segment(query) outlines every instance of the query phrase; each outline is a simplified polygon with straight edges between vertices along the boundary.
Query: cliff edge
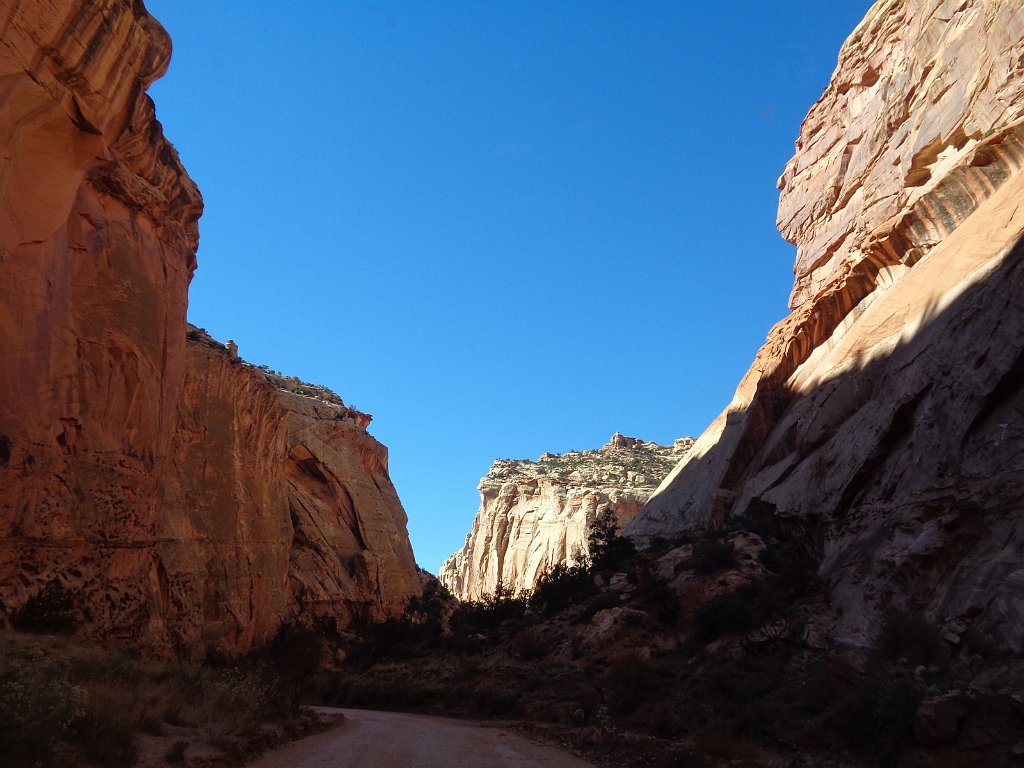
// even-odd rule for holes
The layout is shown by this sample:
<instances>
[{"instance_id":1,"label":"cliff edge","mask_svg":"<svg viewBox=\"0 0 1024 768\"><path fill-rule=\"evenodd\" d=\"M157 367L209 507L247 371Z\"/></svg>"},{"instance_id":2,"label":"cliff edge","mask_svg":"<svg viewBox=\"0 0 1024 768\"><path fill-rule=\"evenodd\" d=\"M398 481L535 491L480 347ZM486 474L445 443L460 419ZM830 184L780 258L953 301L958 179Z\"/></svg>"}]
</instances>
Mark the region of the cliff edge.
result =
<instances>
[{"instance_id":1,"label":"cliff edge","mask_svg":"<svg viewBox=\"0 0 1024 768\"><path fill-rule=\"evenodd\" d=\"M969 632L998 647L1020 651L1024 626L1024 526L1019 515L1024 457L1024 319L1019 300L1024 288L1024 122L1024 16L1017 1L884 0L875 4L843 47L831 82L802 125L796 153L780 178L779 228L798 247L790 315L774 328L729 404L628 528L637 538L721 525L728 517L751 520L796 543L817 559L832 596L816 622L825 643L864 646L877 639L880 615L890 608L922 616L939 625L953 644Z\"/></svg>"},{"instance_id":2,"label":"cliff edge","mask_svg":"<svg viewBox=\"0 0 1024 768\"><path fill-rule=\"evenodd\" d=\"M0 600L8 620L41 594L63 593L83 633L140 645L155 652L197 656L209 650L235 655L272 638L283 622L309 622L320 613L341 623L392 614L419 588L400 503L388 478L386 450L364 432L368 418L341 405L283 392L263 372L241 363L229 350L186 326L187 290L194 270L202 198L165 137L145 90L168 66L171 41L140 1L0 0L0 141L6 162L0 177L0 522Z\"/></svg>"}]
</instances>

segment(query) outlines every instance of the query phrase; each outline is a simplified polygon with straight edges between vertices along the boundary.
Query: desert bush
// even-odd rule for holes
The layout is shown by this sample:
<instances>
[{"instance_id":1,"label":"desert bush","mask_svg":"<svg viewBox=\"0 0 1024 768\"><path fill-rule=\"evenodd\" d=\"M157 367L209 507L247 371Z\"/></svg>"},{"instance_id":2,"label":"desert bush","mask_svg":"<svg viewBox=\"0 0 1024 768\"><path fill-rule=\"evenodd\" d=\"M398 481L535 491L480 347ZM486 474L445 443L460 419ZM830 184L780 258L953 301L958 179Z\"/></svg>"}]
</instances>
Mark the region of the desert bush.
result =
<instances>
[{"instance_id":1,"label":"desert bush","mask_svg":"<svg viewBox=\"0 0 1024 768\"><path fill-rule=\"evenodd\" d=\"M600 611L619 606L622 603L620 597L616 594L609 591L599 593L585 601L582 606L582 611L579 617L579 623L584 623L588 622Z\"/></svg>"},{"instance_id":2,"label":"desert bush","mask_svg":"<svg viewBox=\"0 0 1024 768\"><path fill-rule=\"evenodd\" d=\"M692 537L689 533L677 534L679 535L669 536L657 535L651 538L644 550L656 558L661 556L676 548L692 542Z\"/></svg>"},{"instance_id":3,"label":"desert bush","mask_svg":"<svg viewBox=\"0 0 1024 768\"><path fill-rule=\"evenodd\" d=\"M782 651L761 653L747 653L737 658L726 659L711 667L702 683L702 688L715 703L727 700L735 703L744 704L765 698L780 688L787 678L783 670L786 660L786 653Z\"/></svg>"},{"instance_id":4,"label":"desert bush","mask_svg":"<svg viewBox=\"0 0 1024 768\"><path fill-rule=\"evenodd\" d=\"M553 615L582 602L598 592L594 579L587 565L568 566L563 563L556 563L552 568L541 576L529 599L530 606L542 609L545 615Z\"/></svg>"},{"instance_id":5,"label":"desert bush","mask_svg":"<svg viewBox=\"0 0 1024 768\"><path fill-rule=\"evenodd\" d=\"M249 669L242 667L224 667L226 668L204 670L200 692L201 697L200 724L204 725L209 735L215 739L246 734L274 712L274 678L263 669Z\"/></svg>"},{"instance_id":6,"label":"desert bush","mask_svg":"<svg viewBox=\"0 0 1024 768\"><path fill-rule=\"evenodd\" d=\"M102 685L90 685L83 688L80 714L71 721L69 729L72 741L85 757L103 766L117 767L133 765L137 757L136 735L142 730L144 713L138 706L125 706L126 693L123 689Z\"/></svg>"},{"instance_id":7,"label":"desert bush","mask_svg":"<svg viewBox=\"0 0 1024 768\"><path fill-rule=\"evenodd\" d=\"M462 602L454 611L450 619L450 624L453 631L465 633L495 631L505 623L514 624L523 618L527 605L527 599L521 595L514 595L510 588L499 581L495 592L484 596L483 600Z\"/></svg>"},{"instance_id":8,"label":"desert bush","mask_svg":"<svg viewBox=\"0 0 1024 768\"><path fill-rule=\"evenodd\" d=\"M688 703L693 707L687 718L698 727L708 728L714 733L724 729L738 738L754 741L770 740L780 730L780 724L790 718L791 708L786 704L784 688L791 676L785 670L791 649L773 647L764 651L750 652L735 658L714 657L707 659L701 671L688 690Z\"/></svg>"},{"instance_id":9,"label":"desert bush","mask_svg":"<svg viewBox=\"0 0 1024 768\"><path fill-rule=\"evenodd\" d=\"M595 573L606 571L620 570L637 559L637 550L632 540L620 534L617 521L613 512L606 508L591 524L588 534L588 548L591 564L591 571Z\"/></svg>"},{"instance_id":10,"label":"desert bush","mask_svg":"<svg viewBox=\"0 0 1024 768\"><path fill-rule=\"evenodd\" d=\"M151 724L151 710L142 699L135 664L117 654L89 651L64 639L47 644L31 642L23 635L5 635L3 639L0 667L0 765L41 766L68 764L69 754L82 757L92 764L119 766L133 764L136 754L136 736L146 722ZM111 677L119 661L125 663L125 679Z\"/></svg>"},{"instance_id":11,"label":"desert bush","mask_svg":"<svg viewBox=\"0 0 1024 768\"><path fill-rule=\"evenodd\" d=\"M513 656L521 661L534 661L542 659L548 656L552 649L549 641L538 629L532 628L519 633L513 640L511 644L511 651Z\"/></svg>"},{"instance_id":12,"label":"desert bush","mask_svg":"<svg viewBox=\"0 0 1024 768\"><path fill-rule=\"evenodd\" d=\"M665 668L655 662L636 653L629 653L612 662L602 677L600 683L612 714L624 715L632 712L645 702L658 698L668 682Z\"/></svg>"},{"instance_id":13,"label":"desert bush","mask_svg":"<svg viewBox=\"0 0 1024 768\"><path fill-rule=\"evenodd\" d=\"M347 663L356 668L366 669L382 661L402 661L419 657L441 644L441 627L439 622L417 620L416 614L408 613L400 617L390 617L385 621L370 626L363 634L361 639L347 648Z\"/></svg>"},{"instance_id":14,"label":"desert bush","mask_svg":"<svg viewBox=\"0 0 1024 768\"><path fill-rule=\"evenodd\" d=\"M376 664L389 659L403 659L411 657L409 650L411 646L410 639L405 634L413 626L408 622L389 617L386 622L373 626L359 639L346 646L346 664L356 669L363 670L369 669Z\"/></svg>"},{"instance_id":15,"label":"desert bush","mask_svg":"<svg viewBox=\"0 0 1024 768\"><path fill-rule=\"evenodd\" d=\"M268 717L281 718L276 671L265 656L231 664L209 665L144 661L124 653L80 643L68 638L52 638L16 633L0 634L0 766L102 765L120 766L133 764L136 754L136 738L140 732L159 734L166 723L204 729L213 739L250 735Z\"/></svg>"},{"instance_id":16,"label":"desert bush","mask_svg":"<svg viewBox=\"0 0 1024 768\"><path fill-rule=\"evenodd\" d=\"M422 594L410 598L404 613L415 623L431 625L440 633L445 615L449 612L455 601L448 589L436 577L432 577L423 585Z\"/></svg>"},{"instance_id":17,"label":"desert bush","mask_svg":"<svg viewBox=\"0 0 1024 768\"><path fill-rule=\"evenodd\" d=\"M321 632L295 625L282 627L269 647L266 654L274 674L274 690L273 701L283 714L294 714L298 709L306 681L321 668L326 650L326 642Z\"/></svg>"},{"instance_id":18,"label":"desert bush","mask_svg":"<svg viewBox=\"0 0 1024 768\"><path fill-rule=\"evenodd\" d=\"M73 713L72 704L73 698L70 686L27 661L5 654L0 663L0 766L12 768L47 763L55 742L65 730Z\"/></svg>"},{"instance_id":19,"label":"desert bush","mask_svg":"<svg viewBox=\"0 0 1024 768\"><path fill-rule=\"evenodd\" d=\"M659 583L649 588L643 596L642 601L644 608L654 616L659 622L668 627L677 627L681 610L679 597L674 590L667 585Z\"/></svg>"},{"instance_id":20,"label":"desert bush","mask_svg":"<svg viewBox=\"0 0 1024 768\"><path fill-rule=\"evenodd\" d=\"M359 674L335 673L325 674L320 684L319 703L332 706L352 706L390 710L421 711L430 709L456 689L462 691L462 685L451 686L452 690L444 689L426 680L417 670L404 667L395 667L382 674L380 668Z\"/></svg>"}]
</instances>

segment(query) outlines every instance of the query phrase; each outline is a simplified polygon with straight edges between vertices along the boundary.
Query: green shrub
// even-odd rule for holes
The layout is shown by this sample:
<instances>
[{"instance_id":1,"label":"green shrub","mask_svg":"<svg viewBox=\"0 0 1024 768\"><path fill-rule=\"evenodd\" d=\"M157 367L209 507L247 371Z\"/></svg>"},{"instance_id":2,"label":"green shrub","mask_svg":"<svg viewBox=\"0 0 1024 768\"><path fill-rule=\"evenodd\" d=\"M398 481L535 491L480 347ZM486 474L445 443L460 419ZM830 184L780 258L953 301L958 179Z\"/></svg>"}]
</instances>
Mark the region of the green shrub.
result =
<instances>
[{"instance_id":1,"label":"green shrub","mask_svg":"<svg viewBox=\"0 0 1024 768\"><path fill-rule=\"evenodd\" d=\"M637 560L637 550L632 540L620 534L617 521L613 512L606 508L591 524L588 534L588 546L592 572L596 573L611 570L618 570Z\"/></svg>"},{"instance_id":2,"label":"green shrub","mask_svg":"<svg viewBox=\"0 0 1024 768\"><path fill-rule=\"evenodd\" d=\"M541 576L529 599L530 606L542 609L545 615L552 615L579 604L599 592L589 568L585 565L568 566L563 563L556 563L552 568Z\"/></svg>"},{"instance_id":3,"label":"green shrub","mask_svg":"<svg viewBox=\"0 0 1024 768\"><path fill-rule=\"evenodd\" d=\"M494 631L506 623L516 623L522 619L527 606L527 599L519 595L513 595L512 591L499 581L495 593L486 595L481 601L470 601L461 603L455 610L450 618L450 624L454 632L466 633Z\"/></svg>"}]
</instances>

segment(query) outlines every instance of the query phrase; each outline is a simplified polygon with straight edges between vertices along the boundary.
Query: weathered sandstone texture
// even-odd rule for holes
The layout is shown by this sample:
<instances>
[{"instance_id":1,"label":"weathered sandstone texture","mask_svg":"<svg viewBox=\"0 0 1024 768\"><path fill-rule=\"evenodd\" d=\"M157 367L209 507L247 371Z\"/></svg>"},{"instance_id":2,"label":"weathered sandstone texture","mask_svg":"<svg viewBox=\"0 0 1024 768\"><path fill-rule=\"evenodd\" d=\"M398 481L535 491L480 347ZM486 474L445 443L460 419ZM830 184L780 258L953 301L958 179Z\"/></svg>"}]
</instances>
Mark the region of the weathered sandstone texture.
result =
<instances>
[{"instance_id":1,"label":"weathered sandstone texture","mask_svg":"<svg viewBox=\"0 0 1024 768\"><path fill-rule=\"evenodd\" d=\"M573 565L588 555L587 532L597 516L610 509L622 528L634 518L664 476L692 445L692 438L680 438L670 447L616 434L601 449L557 454L544 453L538 460L496 460L480 484L481 503L464 546L445 561L438 575L443 584L460 599L477 600L501 587L517 592L532 590L540 576L559 563Z\"/></svg>"},{"instance_id":2,"label":"weathered sandstone texture","mask_svg":"<svg viewBox=\"0 0 1024 768\"><path fill-rule=\"evenodd\" d=\"M269 639L285 621L309 621L319 612L345 622L354 615L375 618L393 611L418 588L402 510L387 475L386 450L364 432L368 418L341 405L281 392L272 377L233 358L224 348L196 331L186 344L187 289L194 269L202 200L157 121L145 88L167 68L171 41L138 1L0 0L0 292L0 602L7 618L50 584L58 583L71 595L82 630L170 654L237 653Z\"/></svg>"},{"instance_id":3,"label":"weathered sandstone texture","mask_svg":"<svg viewBox=\"0 0 1024 768\"><path fill-rule=\"evenodd\" d=\"M638 538L719 524L727 517L745 516L774 527L816 555L831 591L831 603L819 619L824 643L870 645L877 634L881 612L891 606L940 624L953 644L968 633L1019 652L1024 636L1024 521L1019 510L1024 493L1024 249L1024 123L1024 11L1019 0L885 0L876 4L843 47L832 81L803 124L795 153L780 180L779 227L798 248L791 315L776 325L727 408L701 437L628 529Z\"/></svg>"}]
</instances>

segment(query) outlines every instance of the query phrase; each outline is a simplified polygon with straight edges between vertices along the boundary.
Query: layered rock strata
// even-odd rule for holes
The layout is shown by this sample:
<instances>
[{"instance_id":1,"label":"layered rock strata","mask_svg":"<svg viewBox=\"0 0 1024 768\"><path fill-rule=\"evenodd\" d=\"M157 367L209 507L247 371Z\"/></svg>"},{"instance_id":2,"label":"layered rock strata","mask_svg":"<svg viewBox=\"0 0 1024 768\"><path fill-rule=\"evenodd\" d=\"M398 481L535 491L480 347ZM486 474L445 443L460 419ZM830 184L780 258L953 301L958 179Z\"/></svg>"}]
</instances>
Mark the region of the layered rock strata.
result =
<instances>
[{"instance_id":1,"label":"layered rock strata","mask_svg":"<svg viewBox=\"0 0 1024 768\"><path fill-rule=\"evenodd\" d=\"M798 247L791 315L776 326L729 404L628 528L638 538L721 524L726 517L745 516L776 528L817 556L831 590L831 604L820 620L827 643L869 645L877 635L880 613L892 606L942 624L951 643L971 632L1000 647L1020 650L1024 628L1024 529L1018 509L1024 490L1024 318L1019 299L1024 289L1024 121L1024 16L1019 1L886 0L876 4L843 47L832 81L803 123L795 154L780 180L779 230Z\"/></svg>"},{"instance_id":2,"label":"layered rock strata","mask_svg":"<svg viewBox=\"0 0 1024 768\"><path fill-rule=\"evenodd\" d=\"M594 520L608 509L614 514L621 528L633 519L666 474L694 443L691 438L680 438L670 447L616 434L602 449L558 454L544 453L537 461L497 459L479 485L481 503L464 546L442 565L438 578L459 599L478 600L502 587L516 593L532 590L541 576L557 563L572 565L588 556L588 532Z\"/></svg>"},{"instance_id":3,"label":"layered rock strata","mask_svg":"<svg viewBox=\"0 0 1024 768\"><path fill-rule=\"evenodd\" d=\"M200 333L186 344L187 289L195 266L202 198L163 133L145 89L167 68L171 41L138 1L0 0L0 140L5 160L0 179L0 551L0 599L8 618L50 585L59 585L73 600L75 618L87 633L138 643L155 651L199 656L208 649L237 654L270 638L284 621L309 620L318 611L345 622L355 614L378 617L393 611L418 588L403 512L387 477L386 451L364 432L368 418L336 404L285 394L264 373L245 365Z\"/></svg>"}]
</instances>

